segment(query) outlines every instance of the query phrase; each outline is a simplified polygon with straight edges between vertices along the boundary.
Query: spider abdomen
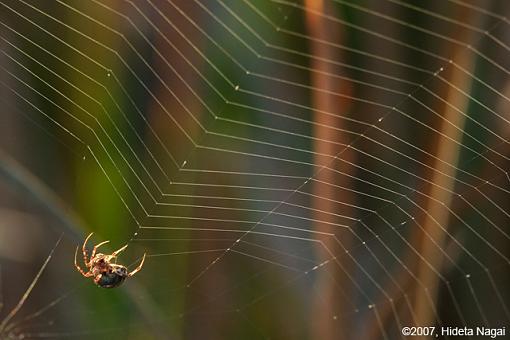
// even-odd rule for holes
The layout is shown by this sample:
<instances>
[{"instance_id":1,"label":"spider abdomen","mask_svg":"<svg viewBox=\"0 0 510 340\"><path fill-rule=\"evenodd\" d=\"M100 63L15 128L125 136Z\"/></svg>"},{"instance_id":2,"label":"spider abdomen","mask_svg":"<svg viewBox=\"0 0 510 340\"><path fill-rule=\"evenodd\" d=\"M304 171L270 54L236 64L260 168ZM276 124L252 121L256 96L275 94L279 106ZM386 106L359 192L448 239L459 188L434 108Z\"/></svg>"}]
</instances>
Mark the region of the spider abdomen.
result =
<instances>
[{"instance_id":1,"label":"spider abdomen","mask_svg":"<svg viewBox=\"0 0 510 340\"><path fill-rule=\"evenodd\" d=\"M106 288L114 288L121 285L123 281L127 278L124 276L122 276L115 273L103 273L105 274L100 274L99 281L98 279L96 283L99 287Z\"/></svg>"}]
</instances>

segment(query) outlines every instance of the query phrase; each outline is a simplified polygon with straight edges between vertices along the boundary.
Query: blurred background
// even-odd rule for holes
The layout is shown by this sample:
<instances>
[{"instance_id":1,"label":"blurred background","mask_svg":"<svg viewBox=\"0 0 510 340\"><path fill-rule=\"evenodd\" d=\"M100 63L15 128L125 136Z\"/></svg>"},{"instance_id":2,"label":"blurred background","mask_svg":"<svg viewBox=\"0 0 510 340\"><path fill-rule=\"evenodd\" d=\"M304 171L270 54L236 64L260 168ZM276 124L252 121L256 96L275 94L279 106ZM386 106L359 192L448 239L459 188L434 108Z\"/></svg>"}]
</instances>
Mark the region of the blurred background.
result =
<instances>
[{"instance_id":1,"label":"blurred background","mask_svg":"<svg viewBox=\"0 0 510 340\"><path fill-rule=\"evenodd\" d=\"M62 338L81 339L401 339L402 326L503 327L509 323L510 245L509 215L510 39L509 5L506 1L303 0L154 0L64 1L0 0L0 339ZM100 289L77 272L73 264L74 250L90 232L95 232L88 247L109 239L102 251L110 253L128 243L118 262L134 270L144 253L148 253L143 269L117 289Z\"/></svg>"}]
</instances>

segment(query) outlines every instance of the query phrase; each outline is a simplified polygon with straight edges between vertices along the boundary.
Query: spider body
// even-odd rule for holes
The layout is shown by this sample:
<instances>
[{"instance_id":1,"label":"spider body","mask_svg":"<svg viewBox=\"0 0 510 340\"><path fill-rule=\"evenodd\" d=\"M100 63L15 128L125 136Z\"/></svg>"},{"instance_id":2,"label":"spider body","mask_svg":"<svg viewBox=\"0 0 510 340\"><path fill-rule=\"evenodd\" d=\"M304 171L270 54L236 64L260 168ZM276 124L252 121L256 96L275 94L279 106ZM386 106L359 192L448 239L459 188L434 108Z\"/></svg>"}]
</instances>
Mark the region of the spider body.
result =
<instances>
[{"instance_id":1,"label":"spider body","mask_svg":"<svg viewBox=\"0 0 510 340\"><path fill-rule=\"evenodd\" d=\"M75 266L80 273L85 277L93 277L93 280L96 285L103 288L114 288L119 286L124 282L126 278L132 276L136 273L141 270L145 259L145 253L141 262L138 267L131 272L129 272L125 266L116 263L117 255L128 247L126 245L109 255L100 253L96 253L98 248L102 245L107 243L110 241L105 241L98 244L93 248L90 258L88 258L88 254L86 248L86 243L92 235L92 232L85 240L82 247L83 256L85 265L88 270L86 273L77 263L78 246L76 249L75 256Z\"/></svg>"}]
</instances>

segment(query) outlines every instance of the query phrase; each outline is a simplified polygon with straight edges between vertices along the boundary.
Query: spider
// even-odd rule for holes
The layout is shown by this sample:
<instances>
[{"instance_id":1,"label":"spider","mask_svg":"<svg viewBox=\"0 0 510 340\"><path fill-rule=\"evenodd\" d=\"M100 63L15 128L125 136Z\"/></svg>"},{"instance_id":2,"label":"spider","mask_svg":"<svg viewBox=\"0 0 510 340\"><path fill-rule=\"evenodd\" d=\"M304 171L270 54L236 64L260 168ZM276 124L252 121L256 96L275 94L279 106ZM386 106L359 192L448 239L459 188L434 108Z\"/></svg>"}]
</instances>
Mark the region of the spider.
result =
<instances>
[{"instance_id":1,"label":"spider","mask_svg":"<svg viewBox=\"0 0 510 340\"><path fill-rule=\"evenodd\" d=\"M96 252L99 247L109 242L110 241L104 241L94 246L90 258L87 257L86 243L94 233L90 233L83 243L82 249L85 265L89 272L85 272L77 263L78 245L75 254L75 268L85 277L93 277L93 280L96 285L103 288L113 288L117 287L123 283L127 277L130 277L140 271L144 263L146 253L144 254L139 266L130 273L125 266L116 263L117 255L128 247L126 245L109 255Z\"/></svg>"}]
</instances>

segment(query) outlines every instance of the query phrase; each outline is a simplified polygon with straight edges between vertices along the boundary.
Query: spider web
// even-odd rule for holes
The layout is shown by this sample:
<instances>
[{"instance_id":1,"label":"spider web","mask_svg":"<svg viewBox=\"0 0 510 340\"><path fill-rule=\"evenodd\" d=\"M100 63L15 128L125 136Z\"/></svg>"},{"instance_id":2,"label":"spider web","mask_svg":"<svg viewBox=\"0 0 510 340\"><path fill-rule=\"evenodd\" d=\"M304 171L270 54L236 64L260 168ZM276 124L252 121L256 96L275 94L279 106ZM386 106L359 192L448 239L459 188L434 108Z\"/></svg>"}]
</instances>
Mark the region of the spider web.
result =
<instances>
[{"instance_id":1,"label":"spider web","mask_svg":"<svg viewBox=\"0 0 510 340\"><path fill-rule=\"evenodd\" d=\"M403 1L205 1L45 1L3 0L0 4L2 102L6 111L25 117L25 130L49 135L48 148L64 143L62 167L70 163L68 177L77 210L99 237L120 246L126 240L130 246L122 258L133 263L147 250L147 261L142 271L126 283L130 299L120 291L100 291L81 282L70 265L54 275L72 277L64 282L80 287L68 294L57 293L41 315L55 319L53 325L23 333L27 337L85 337L95 336L144 338L148 334L165 338L327 338L396 339L404 326L505 327L510 317L507 288L509 259L508 202L508 82L509 24L503 2L432 1L423 6Z\"/></svg>"}]
</instances>

